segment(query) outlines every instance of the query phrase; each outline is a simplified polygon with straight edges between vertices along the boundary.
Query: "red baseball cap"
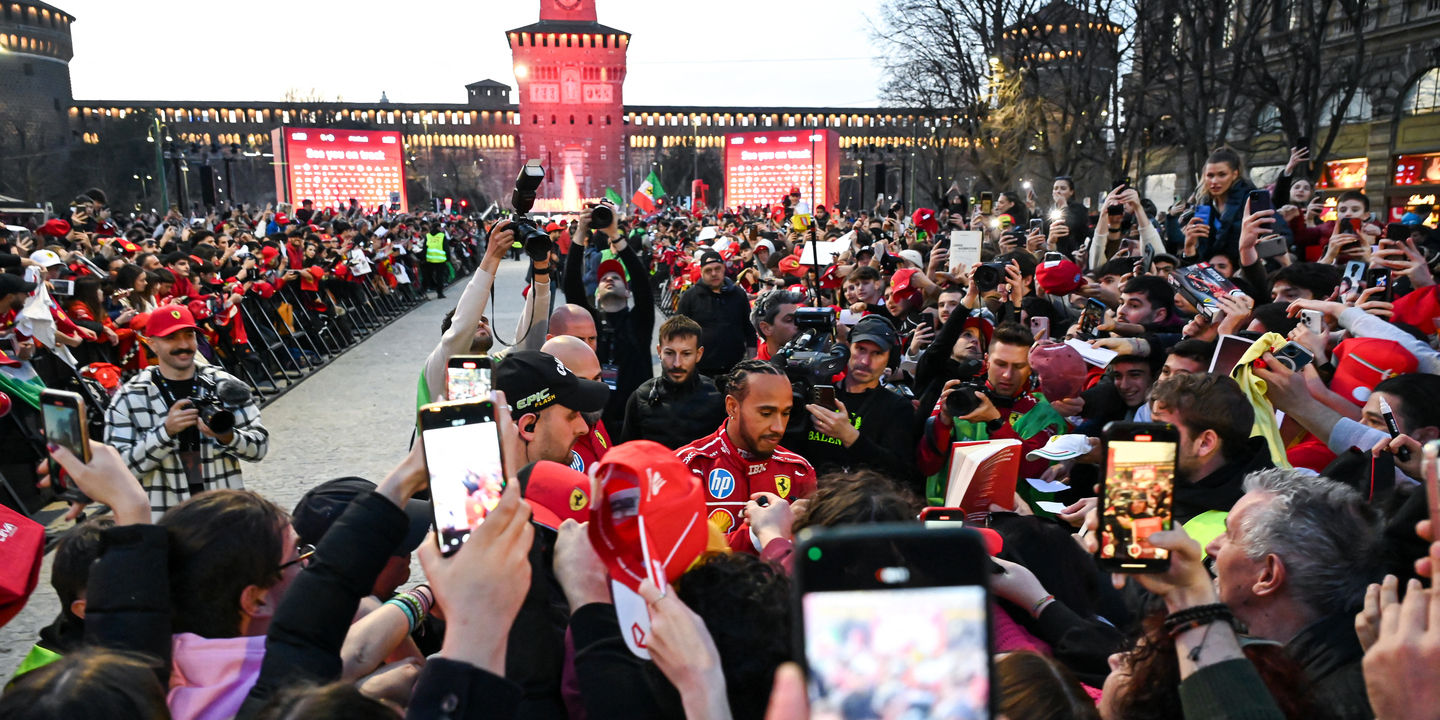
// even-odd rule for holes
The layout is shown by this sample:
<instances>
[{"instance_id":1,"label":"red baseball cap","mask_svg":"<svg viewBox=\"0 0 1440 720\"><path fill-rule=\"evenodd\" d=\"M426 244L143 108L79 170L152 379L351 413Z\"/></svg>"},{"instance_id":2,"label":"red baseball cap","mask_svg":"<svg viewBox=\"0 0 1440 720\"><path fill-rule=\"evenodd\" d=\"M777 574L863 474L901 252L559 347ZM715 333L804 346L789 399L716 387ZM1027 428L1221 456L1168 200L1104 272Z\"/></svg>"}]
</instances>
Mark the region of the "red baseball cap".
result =
<instances>
[{"instance_id":1,"label":"red baseball cap","mask_svg":"<svg viewBox=\"0 0 1440 720\"><path fill-rule=\"evenodd\" d=\"M71 225L63 219L56 218L48 221L34 231L36 235L63 237L67 235L71 232Z\"/></svg>"},{"instance_id":2,"label":"red baseball cap","mask_svg":"<svg viewBox=\"0 0 1440 720\"><path fill-rule=\"evenodd\" d=\"M597 281L603 278L610 273L615 273L620 275L623 281L626 276L625 268L621 262L613 258L602 261L598 267L596 277Z\"/></svg>"},{"instance_id":3,"label":"red baseball cap","mask_svg":"<svg viewBox=\"0 0 1440 720\"><path fill-rule=\"evenodd\" d=\"M660 588L678 578L704 550L708 539L704 495L698 479L668 448L656 442L640 440L617 445L593 468L592 501L589 510L589 534L595 549L605 563L612 578L634 592L647 577Z\"/></svg>"},{"instance_id":4,"label":"red baseball cap","mask_svg":"<svg viewBox=\"0 0 1440 720\"><path fill-rule=\"evenodd\" d=\"M543 526L556 530L565 519L573 519L584 523L589 517L591 480L585 475L557 462L541 460L521 469L517 476L522 485L522 494L532 509L532 520Z\"/></svg>"},{"instance_id":5,"label":"red baseball cap","mask_svg":"<svg viewBox=\"0 0 1440 720\"><path fill-rule=\"evenodd\" d=\"M892 296L899 300L907 297L920 295L920 290L913 285L913 276L920 271L912 268L906 268L896 271L892 277L890 286L892 290Z\"/></svg>"},{"instance_id":6,"label":"red baseball cap","mask_svg":"<svg viewBox=\"0 0 1440 720\"><path fill-rule=\"evenodd\" d=\"M274 222L278 225L284 225L288 224L288 216L284 213L276 213L274 216Z\"/></svg>"},{"instance_id":7,"label":"red baseball cap","mask_svg":"<svg viewBox=\"0 0 1440 720\"><path fill-rule=\"evenodd\" d=\"M993 335L995 326L993 320L983 315L970 314L962 324L962 330L973 327L979 330L982 336L982 349L988 349Z\"/></svg>"},{"instance_id":8,"label":"red baseball cap","mask_svg":"<svg viewBox=\"0 0 1440 720\"><path fill-rule=\"evenodd\" d=\"M923 230L929 235L933 235L937 234L939 229L934 210L927 208L918 208L912 215L912 221L915 226Z\"/></svg>"},{"instance_id":9,"label":"red baseball cap","mask_svg":"<svg viewBox=\"0 0 1440 720\"><path fill-rule=\"evenodd\" d=\"M1377 338L1350 338L1341 342L1334 351L1336 369L1330 385L1331 390L1359 406L1364 406L1376 385L1385 380L1398 375L1416 372L1418 365L1416 358L1398 342Z\"/></svg>"},{"instance_id":10,"label":"red baseball cap","mask_svg":"<svg viewBox=\"0 0 1440 720\"><path fill-rule=\"evenodd\" d=\"M781 273L798 277L803 276L808 268L800 265L799 258L793 255L789 255L779 261L777 268Z\"/></svg>"},{"instance_id":11,"label":"red baseball cap","mask_svg":"<svg viewBox=\"0 0 1440 720\"><path fill-rule=\"evenodd\" d=\"M1083 273L1075 263L1067 259L1043 262L1036 271L1035 278L1040 288L1048 294L1055 295L1067 295L1074 292L1085 284Z\"/></svg>"},{"instance_id":12,"label":"red baseball cap","mask_svg":"<svg viewBox=\"0 0 1440 720\"><path fill-rule=\"evenodd\" d=\"M45 530L43 526L4 506L0 506L0 626L5 625L21 611L37 586L45 542Z\"/></svg>"},{"instance_id":13,"label":"red baseball cap","mask_svg":"<svg viewBox=\"0 0 1440 720\"><path fill-rule=\"evenodd\" d=\"M1032 370L1039 379L1041 393L1049 400L1063 400L1078 396L1083 389L1088 378L1088 367L1079 352L1069 345L1057 343L1044 343L1033 346L1029 354Z\"/></svg>"},{"instance_id":14,"label":"red baseball cap","mask_svg":"<svg viewBox=\"0 0 1440 720\"><path fill-rule=\"evenodd\" d=\"M185 306L171 304L160 307L153 311L145 324L146 334L152 337L165 337L179 330L187 328L193 329L197 327L191 311Z\"/></svg>"},{"instance_id":15,"label":"red baseball cap","mask_svg":"<svg viewBox=\"0 0 1440 720\"><path fill-rule=\"evenodd\" d=\"M278 248L271 246L265 246L261 248L261 255L266 262L273 260L279 256L280 252Z\"/></svg>"}]
</instances>

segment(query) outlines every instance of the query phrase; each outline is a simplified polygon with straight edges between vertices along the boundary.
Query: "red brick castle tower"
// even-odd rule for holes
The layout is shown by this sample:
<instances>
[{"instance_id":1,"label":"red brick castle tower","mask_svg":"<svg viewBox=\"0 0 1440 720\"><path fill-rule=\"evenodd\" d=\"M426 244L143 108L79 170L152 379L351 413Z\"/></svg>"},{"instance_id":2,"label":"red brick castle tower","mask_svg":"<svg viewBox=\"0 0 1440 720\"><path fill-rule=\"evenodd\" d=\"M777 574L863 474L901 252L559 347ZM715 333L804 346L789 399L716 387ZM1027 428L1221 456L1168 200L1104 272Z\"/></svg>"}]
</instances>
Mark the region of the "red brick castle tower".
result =
<instances>
[{"instance_id":1,"label":"red brick castle tower","mask_svg":"<svg viewBox=\"0 0 1440 720\"><path fill-rule=\"evenodd\" d=\"M540 22L508 31L507 38L512 49L521 125L518 129L520 158L540 158L550 172L535 210L578 210L581 201L603 197L607 188L614 188L623 198L630 195L625 179L625 158L622 92L629 34L596 22L595 0L541 0Z\"/></svg>"}]
</instances>

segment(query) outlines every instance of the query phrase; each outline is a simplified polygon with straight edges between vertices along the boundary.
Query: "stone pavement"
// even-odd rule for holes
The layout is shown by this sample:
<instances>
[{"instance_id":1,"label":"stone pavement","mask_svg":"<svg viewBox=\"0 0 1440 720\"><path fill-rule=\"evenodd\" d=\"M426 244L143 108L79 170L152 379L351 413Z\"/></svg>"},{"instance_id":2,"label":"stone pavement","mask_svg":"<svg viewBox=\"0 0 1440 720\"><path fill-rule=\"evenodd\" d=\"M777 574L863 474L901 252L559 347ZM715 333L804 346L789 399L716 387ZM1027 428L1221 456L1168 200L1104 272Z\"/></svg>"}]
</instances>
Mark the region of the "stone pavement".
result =
<instances>
[{"instance_id":1,"label":"stone pavement","mask_svg":"<svg viewBox=\"0 0 1440 720\"><path fill-rule=\"evenodd\" d=\"M261 464L243 464L246 486L289 510L311 486L335 477L358 476L377 482L408 452L414 421L418 374L426 357L438 341L442 319L459 298L467 277L448 290L446 300L427 302L357 346L265 408L261 417L271 436L270 452ZM0 630L0 685L8 679L38 637L38 630L53 621L59 611L58 599L49 585L51 553L42 568L40 587L20 614ZM495 289L495 302L485 313L501 337L512 341L522 306L520 292L525 283L526 263L506 260L502 263Z\"/></svg>"}]
</instances>

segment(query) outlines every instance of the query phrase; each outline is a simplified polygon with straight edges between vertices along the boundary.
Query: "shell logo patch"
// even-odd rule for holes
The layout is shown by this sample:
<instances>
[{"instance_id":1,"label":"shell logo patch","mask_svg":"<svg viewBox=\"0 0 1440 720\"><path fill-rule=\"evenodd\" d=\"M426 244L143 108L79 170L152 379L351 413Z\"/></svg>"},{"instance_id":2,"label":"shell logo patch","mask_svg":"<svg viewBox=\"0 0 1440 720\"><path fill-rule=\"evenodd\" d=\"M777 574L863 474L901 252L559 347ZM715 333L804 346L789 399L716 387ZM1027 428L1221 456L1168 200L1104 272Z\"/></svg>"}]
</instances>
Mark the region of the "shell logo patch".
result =
<instances>
[{"instance_id":1,"label":"shell logo patch","mask_svg":"<svg viewBox=\"0 0 1440 720\"><path fill-rule=\"evenodd\" d=\"M735 523L733 515L726 508L717 508L710 513L708 517L709 522L717 528L722 533L728 532L734 527Z\"/></svg>"},{"instance_id":2,"label":"shell logo patch","mask_svg":"<svg viewBox=\"0 0 1440 720\"><path fill-rule=\"evenodd\" d=\"M569 506L572 511L579 511L585 509L588 504L588 496L579 488L574 488L569 498Z\"/></svg>"},{"instance_id":3,"label":"shell logo patch","mask_svg":"<svg viewBox=\"0 0 1440 720\"><path fill-rule=\"evenodd\" d=\"M708 490L711 496L718 500L725 500L735 491L736 483L734 476L728 470L721 468L716 468L709 473L707 483Z\"/></svg>"}]
</instances>

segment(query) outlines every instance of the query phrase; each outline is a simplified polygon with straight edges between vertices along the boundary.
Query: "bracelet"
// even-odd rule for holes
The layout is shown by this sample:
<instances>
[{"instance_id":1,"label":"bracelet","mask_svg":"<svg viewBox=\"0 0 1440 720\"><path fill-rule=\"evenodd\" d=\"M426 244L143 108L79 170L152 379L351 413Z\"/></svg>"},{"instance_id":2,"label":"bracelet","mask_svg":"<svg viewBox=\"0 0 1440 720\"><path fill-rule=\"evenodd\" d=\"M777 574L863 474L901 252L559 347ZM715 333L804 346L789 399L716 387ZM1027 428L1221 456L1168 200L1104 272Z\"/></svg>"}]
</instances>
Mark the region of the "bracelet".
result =
<instances>
[{"instance_id":1,"label":"bracelet","mask_svg":"<svg viewBox=\"0 0 1440 720\"><path fill-rule=\"evenodd\" d=\"M1051 602L1057 600L1053 594L1047 594L1033 605L1030 611L1031 615L1037 617L1042 608Z\"/></svg>"},{"instance_id":2,"label":"bracelet","mask_svg":"<svg viewBox=\"0 0 1440 720\"><path fill-rule=\"evenodd\" d=\"M1171 614L1166 617L1163 624L1164 631L1172 638L1190 630L1219 621L1224 621L1233 625L1234 615L1230 608L1222 603L1214 603L1184 609Z\"/></svg>"},{"instance_id":3,"label":"bracelet","mask_svg":"<svg viewBox=\"0 0 1440 720\"><path fill-rule=\"evenodd\" d=\"M409 631L413 632L420 622L424 620L433 604L434 599L432 591L425 585L420 585L408 592L400 593L383 604L395 606L405 613L409 624Z\"/></svg>"},{"instance_id":4,"label":"bracelet","mask_svg":"<svg viewBox=\"0 0 1440 720\"><path fill-rule=\"evenodd\" d=\"M550 273L550 268L540 268L532 267L532 276L548 276Z\"/></svg>"}]
</instances>

